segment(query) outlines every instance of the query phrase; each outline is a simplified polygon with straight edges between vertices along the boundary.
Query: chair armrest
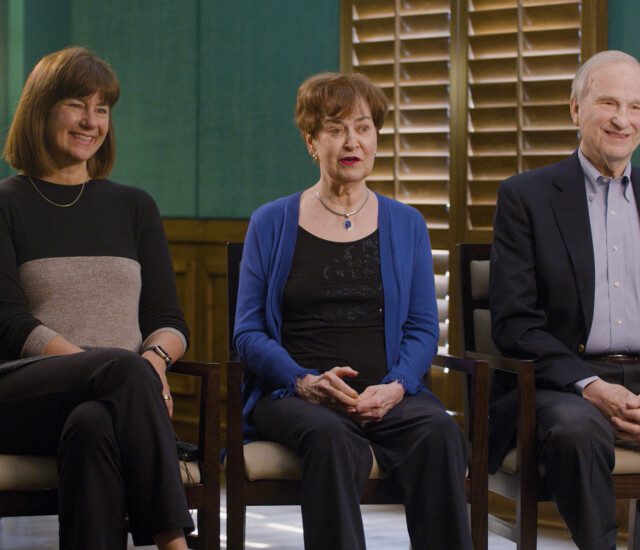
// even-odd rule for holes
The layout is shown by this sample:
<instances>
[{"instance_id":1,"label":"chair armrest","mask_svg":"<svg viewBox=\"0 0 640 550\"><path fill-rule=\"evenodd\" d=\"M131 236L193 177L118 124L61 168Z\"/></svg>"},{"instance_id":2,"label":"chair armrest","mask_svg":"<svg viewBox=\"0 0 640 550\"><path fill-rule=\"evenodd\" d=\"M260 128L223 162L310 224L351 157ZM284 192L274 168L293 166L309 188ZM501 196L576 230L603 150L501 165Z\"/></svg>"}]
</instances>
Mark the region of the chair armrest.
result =
<instances>
[{"instance_id":1,"label":"chair armrest","mask_svg":"<svg viewBox=\"0 0 640 550\"><path fill-rule=\"evenodd\" d=\"M489 380L488 367L486 361L471 359L464 359L448 355L438 355L432 360L433 365L459 372L465 375L466 383L466 412L468 416L467 423L468 436L472 446L471 467L473 471L473 461L482 459L483 464L477 463L475 468L481 468L486 472L486 459L488 451L488 384Z\"/></svg>"},{"instance_id":2,"label":"chair armrest","mask_svg":"<svg viewBox=\"0 0 640 550\"><path fill-rule=\"evenodd\" d=\"M440 367L459 372L466 375L467 389L467 400L469 413L473 422L480 422L485 425L488 417L488 394L489 370L487 362L483 360L469 359L464 359L448 355L438 355L432 360L432 365L436 365ZM469 426L470 431L477 434L472 423ZM478 425L477 430L483 430L485 429Z\"/></svg>"},{"instance_id":3,"label":"chair armrest","mask_svg":"<svg viewBox=\"0 0 640 550\"><path fill-rule=\"evenodd\" d=\"M457 357L445 355L436 355L431 364L459 372L465 376L466 386L466 423L470 445L468 475L471 491L471 503L484 503L484 506L471 506L472 520L473 524L486 524L486 504L488 497L488 399L489 378L487 362L473 359L462 359Z\"/></svg>"},{"instance_id":4,"label":"chair armrest","mask_svg":"<svg viewBox=\"0 0 640 550\"><path fill-rule=\"evenodd\" d=\"M516 446L517 454L517 471L520 478L520 492L534 494L538 477L535 438L536 421L535 414L535 372L533 360L516 359L471 352L467 352L467 357L479 359L487 362L489 368L511 373L515 375L517 380L517 442Z\"/></svg>"},{"instance_id":5,"label":"chair armrest","mask_svg":"<svg viewBox=\"0 0 640 550\"><path fill-rule=\"evenodd\" d=\"M199 428L198 447L198 457L201 464L204 478L207 472L218 472L219 462L220 436L220 397L219 364L213 363L182 361L177 361L169 372L173 374L195 376L201 378L200 395Z\"/></svg>"},{"instance_id":6,"label":"chair armrest","mask_svg":"<svg viewBox=\"0 0 640 550\"><path fill-rule=\"evenodd\" d=\"M466 357L487 362L489 368L517 374L521 374L529 370L533 376L533 360L528 360L511 358L475 352L469 351L466 353Z\"/></svg>"},{"instance_id":7,"label":"chair armrest","mask_svg":"<svg viewBox=\"0 0 640 550\"><path fill-rule=\"evenodd\" d=\"M432 359L432 365L438 366L444 368L446 368L464 373L468 375L472 375L476 373L478 368L478 363L485 363L485 359L477 360L474 358L469 358L465 359L450 355L438 354ZM482 368L481 364L480 368Z\"/></svg>"},{"instance_id":8,"label":"chair armrest","mask_svg":"<svg viewBox=\"0 0 640 550\"><path fill-rule=\"evenodd\" d=\"M174 374L180 374L193 376L197 376L201 378L211 374L211 371L215 370L216 372L214 376L217 376L219 369L219 365L216 363L196 362L181 360L173 365L169 373Z\"/></svg>"}]
</instances>

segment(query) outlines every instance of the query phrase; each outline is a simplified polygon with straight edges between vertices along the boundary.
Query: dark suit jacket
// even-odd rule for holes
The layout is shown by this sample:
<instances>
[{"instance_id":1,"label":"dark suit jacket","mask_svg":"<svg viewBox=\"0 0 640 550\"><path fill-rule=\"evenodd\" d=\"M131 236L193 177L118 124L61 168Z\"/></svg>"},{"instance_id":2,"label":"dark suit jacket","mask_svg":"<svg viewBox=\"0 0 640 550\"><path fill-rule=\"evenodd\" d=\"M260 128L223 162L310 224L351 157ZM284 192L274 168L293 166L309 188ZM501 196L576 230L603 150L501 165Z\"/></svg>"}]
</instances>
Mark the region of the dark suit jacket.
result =
<instances>
[{"instance_id":1,"label":"dark suit jacket","mask_svg":"<svg viewBox=\"0 0 640 550\"><path fill-rule=\"evenodd\" d=\"M593 318L595 275L593 249L584 176L576 153L561 162L509 178L501 184L498 197L491 258L490 302L493 338L502 355L534 360L536 386L575 392L574 382L594 375L593 370L582 358ZM506 375L494 376L492 392L490 444L490 470L495 471L511 445L516 429L514 379ZM640 206L640 170L633 167L631 176L636 202Z\"/></svg>"}]
</instances>

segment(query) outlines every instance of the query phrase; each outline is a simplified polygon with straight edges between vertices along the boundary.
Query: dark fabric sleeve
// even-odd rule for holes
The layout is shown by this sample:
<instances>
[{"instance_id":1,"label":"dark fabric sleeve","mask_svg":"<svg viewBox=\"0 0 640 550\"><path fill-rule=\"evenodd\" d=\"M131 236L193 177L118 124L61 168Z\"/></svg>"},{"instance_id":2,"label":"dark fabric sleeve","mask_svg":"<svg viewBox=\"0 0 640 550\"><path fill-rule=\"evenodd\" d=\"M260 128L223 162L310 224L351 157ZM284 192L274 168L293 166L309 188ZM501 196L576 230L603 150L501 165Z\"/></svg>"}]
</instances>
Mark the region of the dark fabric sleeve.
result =
<instances>
[{"instance_id":1,"label":"dark fabric sleeve","mask_svg":"<svg viewBox=\"0 0 640 550\"><path fill-rule=\"evenodd\" d=\"M294 394L296 379L311 374L317 375L318 371L305 369L297 364L274 335L270 333L267 318L267 310L269 275L265 267L271 259L271 255L276 253L272 242L265 238L261 241L259 233L260 222L255 214L251 218L245 239L241 264L234 335L234 345L248 368L262 384L274 390L281 390L277 397L286 397Z\"/></svg>"},{"instance_id":2,"label":"dark fabric sleeve","mask_svg":"<svg viewBox=\"0 0 640 550\"><path fill-rule=\"evenodd\" d=\"M17 266L16 254L11 236L9 224L4 213L0 213L0 360L9 360L19 358L23 347L29 335L41 323L28 312L26 300L20 285Z\"/></svg>"},{"instance_id":3,"label":"dark fabric sleeve","mask_svg":"<svg viewBox=\"0 0 640 550\"><path fill-rule=\"evenodd\" d=\"M502 355L535 360L536 385L563 390L574 390L573 383L593 375L591 368L549 331L548 322L545 306L539 295L540 282L536 256L536 247L531 210L524 204L516 186L509 179L500 186L494 228L494 238L491 254L490 285L490 302L492 322L492 336Z\"/></svg>"},{"instance_id":4,"label":"dark fabric sleeve","mask_svg":"<svg viewBox=\"0 0 640 550\"><path fill-rule=\"evenodd\" d=\"M143 340L156 330L163 328L172 328L183 334L188 344L189 338L189 331L182 312L178 302L174 272L166 237L158 209L154 201L145 192L142 204L140 235L138 246L138 257L141 268L141 278L142 282L139 311L140 327Z\"/></svg>"}]
</instances>

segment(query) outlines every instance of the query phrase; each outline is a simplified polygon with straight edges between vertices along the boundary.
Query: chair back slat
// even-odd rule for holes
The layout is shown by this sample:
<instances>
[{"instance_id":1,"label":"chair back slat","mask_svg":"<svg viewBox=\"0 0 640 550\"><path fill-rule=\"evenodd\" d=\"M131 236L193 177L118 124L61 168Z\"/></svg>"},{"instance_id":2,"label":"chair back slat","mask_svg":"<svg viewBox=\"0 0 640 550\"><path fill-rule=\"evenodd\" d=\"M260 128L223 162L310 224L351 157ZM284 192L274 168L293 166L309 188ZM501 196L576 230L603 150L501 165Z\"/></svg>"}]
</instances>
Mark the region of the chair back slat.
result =
<instances>
[{"instance_id":1,"label":"chair back slat","mask_svg":"<svg viewBox=\"0 0 640 550\"><path fill-rule=\"evenodd\" d=\"M465 244L457 244L459 264L459 311L461 322L461 348L467 352L472 351L496 355L500 355L493 342L490 332L491 328L489 306L489 267L491 244Z\"/></svg>"},{"instance_id":2,"label":"chair back slat","mask_svg":"<svg viewBox=\"0 0 640 550\"><path fill-rule=\"evenodd\" d=\"M227 283L228 315L228 343L230 352L236 351L233 344L233 335L235 323L240 267L243 250L243 242L227 242Z\"/></svg>"}]
</instances>

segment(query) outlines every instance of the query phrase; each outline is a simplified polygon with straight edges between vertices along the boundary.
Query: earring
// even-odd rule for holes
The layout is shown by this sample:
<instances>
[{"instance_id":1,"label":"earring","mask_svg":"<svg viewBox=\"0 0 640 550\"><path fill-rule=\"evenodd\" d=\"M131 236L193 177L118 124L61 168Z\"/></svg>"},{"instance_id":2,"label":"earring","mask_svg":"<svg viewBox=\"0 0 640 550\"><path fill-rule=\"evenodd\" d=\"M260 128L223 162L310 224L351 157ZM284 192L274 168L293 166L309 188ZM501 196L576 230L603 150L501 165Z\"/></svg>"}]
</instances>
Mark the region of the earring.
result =
<instances>
[{"instance_id":1,"label":"earring","mask_svg":"<svg viewBox=\"0 0 640 550\"><path fill-rule=\"evenodd\" d=\"M313 159L317 162L319 158L317 152L315 152L311 155Z\"/></svg>"}]
</instances>

